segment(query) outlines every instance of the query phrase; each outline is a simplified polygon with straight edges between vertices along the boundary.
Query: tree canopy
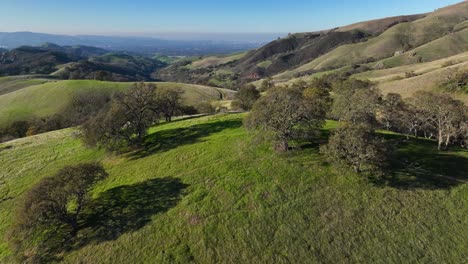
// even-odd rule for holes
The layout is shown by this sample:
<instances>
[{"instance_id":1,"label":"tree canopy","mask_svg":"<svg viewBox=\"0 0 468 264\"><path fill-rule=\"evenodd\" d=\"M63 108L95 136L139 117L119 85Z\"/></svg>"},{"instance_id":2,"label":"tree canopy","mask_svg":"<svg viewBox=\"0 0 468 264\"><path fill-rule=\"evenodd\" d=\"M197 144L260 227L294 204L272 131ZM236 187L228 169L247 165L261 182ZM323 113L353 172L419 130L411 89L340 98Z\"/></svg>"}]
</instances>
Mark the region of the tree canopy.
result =
<instances>
[{"instance_id":1,"label":"tree canopy","mask_svg":"<svg viewBox=\"0 0 468 264\"><path fill-rule=\"evenodd\" d=\"M247 129L252 130L258 129L271 133L275 142L275 149L278 151L287 151L289 147L289 141L292 139L302 138L309 135L314 131L323 126L325 122L326 113L330 105L331 99L328 91L323 89L313 88L291 87L276 87L269 90L266 95L260 98L254 105L251 112L245 119L245 125Z\"/></svg>"}]
</instances>

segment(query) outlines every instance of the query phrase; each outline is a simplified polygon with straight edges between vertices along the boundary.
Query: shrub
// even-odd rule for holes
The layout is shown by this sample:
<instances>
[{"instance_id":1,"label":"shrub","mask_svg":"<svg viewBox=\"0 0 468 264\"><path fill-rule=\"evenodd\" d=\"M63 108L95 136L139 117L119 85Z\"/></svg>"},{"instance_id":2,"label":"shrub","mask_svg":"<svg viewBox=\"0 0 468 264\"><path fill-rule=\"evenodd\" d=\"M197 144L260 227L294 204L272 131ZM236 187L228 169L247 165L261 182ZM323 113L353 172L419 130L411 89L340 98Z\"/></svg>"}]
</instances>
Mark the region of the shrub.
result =
<instances>
[{"instance_id":1,"label":"shrub","mask_svg":"<svg viewBox=\"0 0 468 264\"><path fill-rule=\"evenodd\" d=\"M61 247L64 240L74 237L77 233L80 227L78 221L80 214L86 206L90 198L89 193L95 184L108 176L102 165L91 163L62 168L55 176L44 178L36 184L24 195L24 199L15 216L15 224L11 232L11 240L15 255L19 258L21 262L37 262L42 263L47 261L49 257L54 254L56 250L64 250Z\"/></svg>"},{"instance_id":2,"label":"shrub","mask_svg":"<svg viewBox=\"0 0 468 264\"><path fill-rule=\"evenodd\" d=\"M459 92L468 93L468 70L457 70L459 71L451 72L446 75L444 79L439 83L439 87L444 90L451 92Z\"/></svg>"},{"instance_id":3,"label":"shrub","mask_svg":"<svg viewBox=\"0 0 468 264\"><path fill-rule=\"evenodd\" d=\"M321 147L321 152L326 155L331 162L346 166L352 168L355 172L360 173L365 171L376 172L380 172L385 167L388 156L391 152L383 140L378 138L373 130L368 127L361 125L355 126L351 125L347 125L336 130L332 136L331 136L327 145Z\"/></svg>"},{"instance_id":4,"label":"shrub","mask_svg":"<svg viewBox=\"0 0 468 264\"><path fill-rule=\"evenodd\" d=\"M414 71L408 71L410 72L405 72L405 78L410 78L418 76Z\"/></svg>"},{"instance_id":5,"label":"shrub","mask_svg":"<svg viewBox=\"0 0 468 264\"><path fill-rule=\"evenodd\" d=\"M236 109L246 110L250 110L253 106L256 101L260 96L260 92L257 90L255 86L250 84L251 85L246 85L241 87L235 96L235 100L232 103L232 107Z\"/></svg>"}]
</instances>

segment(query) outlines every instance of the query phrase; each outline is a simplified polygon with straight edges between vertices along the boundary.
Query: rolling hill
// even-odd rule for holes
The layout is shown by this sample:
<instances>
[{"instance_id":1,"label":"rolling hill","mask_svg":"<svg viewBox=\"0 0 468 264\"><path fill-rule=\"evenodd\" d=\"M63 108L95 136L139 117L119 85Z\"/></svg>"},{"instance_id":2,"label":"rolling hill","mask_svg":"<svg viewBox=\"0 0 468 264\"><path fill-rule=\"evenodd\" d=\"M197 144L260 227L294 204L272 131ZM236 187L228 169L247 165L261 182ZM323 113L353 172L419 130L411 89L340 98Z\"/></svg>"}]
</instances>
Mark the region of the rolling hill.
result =
<instances>
[{"instance_id":1,"label":"rolling hill","mask_svg":"<svg viewBox=\"0 0 468 264\"><path fill-rule=\"evenodd\" d=\"M54 81L50 81L38 79L24 81L32 85L23 87L11 92L0 95L0 127L4 127L14 121L21 120L26 120L35 117L46 117L60 112L68 103L71 99L74 93L85 90L91 90L97 93L101 93L110 94L119 90L127 89L133 85L133 83L127 82L109 82L86 80ZM184 91L183 98L187 105L193 105L205 101L209 102L232 98L232 91L205 86L176 83L155 83L160 87L179 87ZM0 79L0 91L3 91L2 80Z\"/></svg>"},{"instance_id":2,"label":"rolling hill","mask_svg":"<svg viewBox=\"0 0 468 264\"><path fill-rule=\"evenodd\" d=\"M242 127L242 114L209 116L166 123L152 128L146 142L154 151L141 156L131 153L120 155L106 155L103 151L85 148L76 137L73 129L57 131L0 144L0 163L11 191L11 199L0 204L0 263L11 263L12 259L5 235L12 222L13 210L27 189L44 177L52 175L63 166L86 162L101 161L110 176L93 190L93 205L80 220L83 226L74 244L64 243L65 251L57 257L63 263L275 263L410 262L462 263L466 260L467 242L466 217L468 213L467 184L442 178L448 176L466 180L468 151L456 149L442 153L437 152L433 141L412 139L399 146L395 175L386 182L373 182L351 172L340 170L328 164L315 147L307 147L282 156L270 151L269 144L252 144L250 137ZM323 140L336 123L330 121L324 129ZM389 138L403 140L404 136L385 134Z\"/></svg>"},{"instance_id":3,"label":"rolling hill","mask_svg":"<svg viewBox=\"0 0 468 264\"><path fill-rule=\"evenodd\" d=\"M98 48L85 46L61 46L51 43L46 43L39 47L30 47L26 46L14 49L6 52L0 53L0 76L7 76L33 74L47 74L64 79L85 79L115 81L149 81L154 80L153 75L155 71L166 66L166 63L154 58L131 55L120 53L110 53L106 50Z\"/></svg>"},{"instance_id":4,"label":"rolling hill","mask_svg":"<svg viewBox=\"0 0 468 264\"><path fill-rule=\"evenodd\" d=\"M134 56L125 54L119 54L110 53L100 56L92 57L88 59L57 66L60 69L50 74L63 79L89 79L111 81L145 81L154 80L153 75L155 71L168 65L167 64L156 59L138 56Z\"/></svg>"},{"instance_id":5,"label":"rolling hill","mask_svg":"<svg viewBox=\"0 0 468 264\"><path fill-rule=\"evenodd\" d=\"M21 76L0 77L0 96L4 94L6 94L27 87L44 83L53 80L55 80L48 75L29 75L23 76L25 75Z\"/></svg>"},{"instance_id":6,"label":"rolling hill","mask_svg":"<svg viewBox=\"0 0 468 264\"><path fill-rule=\"evenodd\" d=\"M68 63L78 59L70 55L60 51L50 50L46 48L38 47L33 47L23 46L6 52L0 53L0 76L22 75L31 74L48 74L56 70L57 65Z\"/></svg>"}]
</instances>

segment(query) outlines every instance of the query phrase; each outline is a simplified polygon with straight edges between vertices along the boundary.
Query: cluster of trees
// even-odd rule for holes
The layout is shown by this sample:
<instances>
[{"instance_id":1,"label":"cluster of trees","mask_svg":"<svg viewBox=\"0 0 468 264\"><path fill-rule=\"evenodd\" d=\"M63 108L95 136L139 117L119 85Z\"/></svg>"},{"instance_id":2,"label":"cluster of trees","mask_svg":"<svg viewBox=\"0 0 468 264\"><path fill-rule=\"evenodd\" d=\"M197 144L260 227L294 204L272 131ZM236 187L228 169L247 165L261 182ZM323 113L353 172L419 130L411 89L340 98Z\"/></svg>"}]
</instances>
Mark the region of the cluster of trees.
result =
<instances>
[{"instance_id":1,"label":"cluster of trees","mask_svg":"<svg viewBox=\"0 0 468 264\"><path fill-rule=\"evenodd\" d=\"M389 159L393 153L391 145L378 135L375 130L379 127L377 117L382 100L381 94L374 88L370 82L352 79L349 79L335 84L334 90L335 96L330 116L335 119L341 121L344 125L336 129L329 139L328 144L321 147L321 152L325 154L330 161L352 168L357 173L368 171L375 173L382 172L386 166Z\"/></svg>"},{"instance_id":2,"label":"cluster of trees","mask_svg":"<svg viewBox=\"0 0 468 264\"><path fill-rule=\"evenodd\" d=\"M93 116L82 126L83 138L86 143L91 146L101 146L110 150L114 150L132 146L141 146L145 136L149 127L159 122L162 117L169 122L174 115L179 115L188 112L192 113L194 109L183 106L181 97L184 92L178 88L162 88L158 87L154 84L141 82L136 84L130 89L124 92L116 93L108 104Z\"/></svg>"},{"instance_id":3,"label":"cluster of trees","mask_svg":"<svg viewBox=\"0 0 468 264\"><path fill-rule=\"evenodd\" d=\"M15 215L14 225L10 233L9 241L11 242L13 250L18 259L22 263L42 263L49 262L51 253L60 250L64 250L63 246L63 242L74 238L80 229L80 218L83 212L90 205L90 191L96 183L106 178L108 175L102 165L94 163L86 163L78 165L66 167L57 172L54 176L45 178L41 180L25 193L24 198Z\"/></svg>"},{"instance_id":4,"label":"cluster of trees","mask_svg":"<svg viewBox=\"0 0 468 264\"><path fill-rule=\"evenodd\" d=\"M461 102L445 94L439 94L423 91L418 91L411 97L403 100L399 94L388 94L386 97L382 106L381 119L386 129L417 137L422 136L427 138L434 139L438 142L438 149L440 150L448 148L450 144L459 144L463 147L467 147L468 135L468 107Z\"/></svg>"},{"instance_id":5,"label":"cluster of trees","mask_svg":"<svg viewBox=\"0 0 468 264\"><path fill-rule=\"evenodd\" d=\"M183 90L177 87L172 88L158 87L154 84L136 83L134 87L125 92L110 93L92 89L82 90L76 92L66 106L60 113L47 117L39 118L37 117L16 121L5 127L0 129L0 143L14 139L74 126L85 125L85 132L87 142L94 146L99 141L104 142L104 138L117 137L111 141L121 141L124 137L124 141L134 142L134 134L123 136L127 133L132 133L131 128L135 125L144 131L136 133L137 139L142 137L148 126L155 123L162 118L170 122L174 116L184 114L191 115L199 113L213 113L216 109L208 102L201 102L195 106L187 106L182 103ZM119 126L125 126L121 131ZM114 132L108 133L113 128Z\"/></svg>"},{"instance_id":6,"label":"cluster of trees","mask_svg":"<svg viewBox=\"0 0 468 264\"><path fill-rule=\"evenodd\" d=\"M422 136L437 140L439 150L447 149L450 144L459 144L467 148L468 134L468 107L447 95L437 94L421 91L414 94L411 98L403 99L400 95L391 93L384 96L377 90L371 82L353 79L343 79L330 76L324 76L308 82L297 82L290 86L282 87L269 87L271 80L267 80L261 85L267 87L265 95L252 104L251 112L245 119L245 127L249 130L260 130L273 137L276 151L287 151L289 147L289 141L296 139L312 139L317 135L316 131L323 126L326 118L334 119L340 121L342 125L333 132L327 145L321 147L321 151L333 162L346 165L357 172L369 171L381 173L394 153L394 147L375 132L379 129L385 129L418 137ZM246 87L244 93L251 96L239 96L238 100L242 102L253 102L253 92L246 93L252 89ZM329 96L332 90L334 96ZM245 97L250 99L240 100Z\"/></svg>"}]
</instances>

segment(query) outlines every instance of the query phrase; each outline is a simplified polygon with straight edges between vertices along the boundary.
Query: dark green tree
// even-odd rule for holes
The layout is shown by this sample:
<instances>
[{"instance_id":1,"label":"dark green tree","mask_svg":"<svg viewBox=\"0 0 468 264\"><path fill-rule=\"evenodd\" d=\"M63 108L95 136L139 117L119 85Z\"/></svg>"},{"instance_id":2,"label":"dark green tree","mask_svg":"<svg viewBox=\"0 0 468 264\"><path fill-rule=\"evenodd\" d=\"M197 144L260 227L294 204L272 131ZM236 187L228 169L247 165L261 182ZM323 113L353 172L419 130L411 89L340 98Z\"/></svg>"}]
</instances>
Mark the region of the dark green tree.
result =
<instances>
[{"instance_id":1,"label":"dark green tree","mask_svg":"<svg viewBox=\"0 0 468 264\"><path fill-rule=\"evenodd\" d=\"M172 117L183 112L184 106L182 102L182 96L184 92L181 88L175 87L177 88L170 88L160 87L156 89L156 103L158 108L157 110L164 116L166 121L170 122L172 119Z\"/></svg>"},{"instance_id":2,"label":"dark green tree","mask_svg":"<svg viewBox=\"0 0 468 264\"><path fill-rule=\"evenodd\" d=\"M376 116L382 97L380 93L377 89L373 88L370 82L351 79L339 84L334 90L335 94L331 115L341 121L350 122L354 124L359 124L376 125Z\"/></svg>"},{"instance_id":3,"label":"dark green tree","mask_svg":"<svg viewBox=\"0 0 468 264\"><path fill-rule=\"evenodd\" d=\"M380 172L385 167L388 156L392 153L391 149L387 146L383 140L377 137L375 131L367 126L361 125L346 125L337 129L330 138L328 144L321 147L321 152L326 155L331 162L352 168L355 172L360 173L365 171L376 172Z\"/></svg>"},{"instance_id":4,"label":"dark green tree","mask_svg":"<svg viewBox=\"0 0 468 264\"><path fill-rule=\"evenodd\" d=\"M309 88L305 89L297 87L275 87L257 101L254 105L251 112L244 121L245 127L249 130L259 130L264 131L272 135L276 151L282 152L288 150L290 140L306 137L324 125L326 113L330 105L330 97L328 91L314 88Z\"/></svg>"},{"instance_id":5,"label":"dark green tree","mask_svg":"<svg viewBox=\"0 0 468 264\"><path fill-rule=\"evenodd\" d=\"M260 86L259 91L264 92L265 92L274 87L275 85L272 79L271 78L267 78L262 81Z\"/></svg>"},{"instance_id":6,"label":"dark green tree","mask_svg":"<svg viewBox=\"0 0 468 264\"><path fill-rule=\"evenodd\" d=\"M147 131L148 127L159 121L160 113L160 108L156 99L156 85L145 83L137 83L134 87L125 92L115 94L111 104L92 118L82 126L83 138L86 143L92 146L101 145L109 149L116 149L128 146L138 146L142 144Z\"/></svg>"},{"instance_id":7,"label":"dark green tree","mask_svg":"<svg viewBox=\"0 0 468 264\"><path fill-rule=\"evenodd\" d=\"M241 87L235 96L235 100L231 103L234 108L239 108L243 110L251 110L254 104L260 96L260 92L258 91L254 85L246 85Z\"/></svg>"},{"instance_id":8,"label":"dark green tree","mask_svg":"<svg viewBox=\"0 0 468 264\"><path fill-rule=\"evenodd\" d=\"M87 205L90 198L89 193L96 183L106 178L108 175L101 165L93 163L87 163L66 167L57 172L54 176L45 178L41 180L25 193L23 201L16 213L10 240L16 255L23 261L34 259L42 264L44 258L49 255L51 250L60 246L64 239L68 239L75 236L80 229L79 220L80 214Z\"/></svg>"}]
</instances>

